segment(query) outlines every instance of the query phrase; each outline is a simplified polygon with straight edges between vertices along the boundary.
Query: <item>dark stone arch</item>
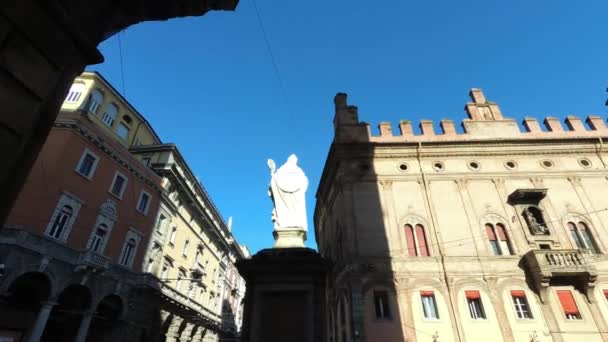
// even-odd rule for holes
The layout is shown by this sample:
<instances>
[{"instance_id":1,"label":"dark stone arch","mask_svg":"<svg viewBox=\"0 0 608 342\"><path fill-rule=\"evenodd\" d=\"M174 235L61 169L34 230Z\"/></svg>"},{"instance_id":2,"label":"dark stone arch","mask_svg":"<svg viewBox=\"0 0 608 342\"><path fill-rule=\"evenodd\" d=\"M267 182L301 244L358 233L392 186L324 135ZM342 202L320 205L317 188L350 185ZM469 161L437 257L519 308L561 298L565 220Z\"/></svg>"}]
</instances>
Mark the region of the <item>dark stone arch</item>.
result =
<instances>
[{"instance_id":1,"label":"dark stone arch","mask_svg":"<svg viewBox=\"0 0 608 342\"><path fill-rule=\"evenodd\" d=\"M99 302L95 308L87 337L87 341L95 342L96 341L113 341L121 331L121 323L120 319L124 312L125 308L124 303L121 297L115 294L111 294L106 296Z\"/></svg>"},{"instance_id":2,"label":"dark stone arch","mask_svg":"<svg viewBox=\"0 0 608 342\"><path fill-rule=\"evenodd\" d=\"M41 341L69 341L74 340L78 331L82 319L85 312L90 310L92 302L92 295L90 290L86 286L79 284L71 284L64 288L57 298L57 305L53 308L44 332Z\"/></svg>"},{"instance_id":3,"label":"dark stone arch","mask_svg":"<svg viewBox=\"0 0 608 342\"><path fill-rule=\"evenodd\" d=\"M46 274L38 272L26 272L14 278L8 285L0 301L0 324L5 327L9 327L14 330L15 335L22 334L30 329L33 325L41 308L41 303L45 302L50 300L52 295L52 281Z\"/></svg>"},{"instance_id":4,"label":"dark stone arch","mask_svg":"<svg viewBox=\"0 0 608 342\"><path fill-rule=\"evenodd\" d=\"M41 302L49 299L52 292L52 283L48 276L42 273L36 272L29 272L21 275L14 280L9 286L7 296L7 303L12 307L23 309L29 311L37 312Z\"/></svg>"}]
</instances>

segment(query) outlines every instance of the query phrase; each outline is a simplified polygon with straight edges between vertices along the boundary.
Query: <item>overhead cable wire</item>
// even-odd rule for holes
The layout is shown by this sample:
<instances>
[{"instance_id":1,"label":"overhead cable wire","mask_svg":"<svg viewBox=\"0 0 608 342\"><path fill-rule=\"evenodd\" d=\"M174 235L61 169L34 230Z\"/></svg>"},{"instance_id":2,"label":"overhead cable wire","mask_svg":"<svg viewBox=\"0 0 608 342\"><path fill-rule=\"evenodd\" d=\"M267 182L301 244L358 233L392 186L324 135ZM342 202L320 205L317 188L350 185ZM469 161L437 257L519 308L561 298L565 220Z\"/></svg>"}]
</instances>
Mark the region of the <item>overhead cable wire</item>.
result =
<instances>
[{"instance_id":1,"label":"overhead cable wire","mask_svg":"<svg viewBox=\"0 0 608 342\"><path fill-rule=\"evenodd\" d=\"M256 0L252 0L253 7L256 14L257 21L265 43L268 55L269 55L274 72L276 78L279 84L285 104L289 113L289 122L290 124L293 118L293 114L287 94L286 88L280 73L269 39L265 28L263 22Z\"/></svg>"},{"instance_id":2,"label":"overhead cable wire","mask_svg":"<svg viewBox=\"0 0 608 342\"><path fill-rule=\"evenodd\" d=\"M120 67L121 71L122 87L122 93L123 97L126 97L125 75L124 69L124 65L122 47L122 41L121 36L123 32L126 32L124 30L117 33L117 38L119 53Z\"/></svg>"}]
</instances>

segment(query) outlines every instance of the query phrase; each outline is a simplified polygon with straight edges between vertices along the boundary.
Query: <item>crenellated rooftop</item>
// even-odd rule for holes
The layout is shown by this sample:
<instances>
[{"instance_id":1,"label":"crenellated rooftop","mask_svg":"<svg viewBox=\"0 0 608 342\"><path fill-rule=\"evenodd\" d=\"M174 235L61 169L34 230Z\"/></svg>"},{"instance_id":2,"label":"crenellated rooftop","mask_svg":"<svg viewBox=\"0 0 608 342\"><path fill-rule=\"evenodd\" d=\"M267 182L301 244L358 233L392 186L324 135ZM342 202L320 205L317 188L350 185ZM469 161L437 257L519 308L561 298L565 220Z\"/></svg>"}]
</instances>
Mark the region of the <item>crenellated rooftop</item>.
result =
<instances>
[{"instance_id":1,"label":"crenellated rooftop","mask_svg":"<svg viewBox=\"0 0 608 342\"><path fill-rule=\"evenodd\" d=\"M440 121L439 125L442 132L435 132L433 120L419 120L420 134L415 134L413 123L408 120L402 120L399 124L399 133L394 132L391 122L382 122L378 125L379 135L373 134L369 123L359 122L358 115L358 107L347 104L347 94L339 93L334 97L335 109L334 126L336 143L360 142L367 142L380 143L454 141L534 139L550 139L608 137L608 129L603 118L597 115L588 115L585 120L589 127L585 126L580 118L572 115L566 116L563 127L560 119L556 117L547 117L542 121L547 130L542 130L538 120L531 117L525 117L522 123L523 131L514 119L504 118L498 104L487 100L482 90L474 87L470 92L471 101L466 104L464 108L469 117L461 122L464 132L457 132L455 121L445 119Z\"/></svg>"}]
</instances>

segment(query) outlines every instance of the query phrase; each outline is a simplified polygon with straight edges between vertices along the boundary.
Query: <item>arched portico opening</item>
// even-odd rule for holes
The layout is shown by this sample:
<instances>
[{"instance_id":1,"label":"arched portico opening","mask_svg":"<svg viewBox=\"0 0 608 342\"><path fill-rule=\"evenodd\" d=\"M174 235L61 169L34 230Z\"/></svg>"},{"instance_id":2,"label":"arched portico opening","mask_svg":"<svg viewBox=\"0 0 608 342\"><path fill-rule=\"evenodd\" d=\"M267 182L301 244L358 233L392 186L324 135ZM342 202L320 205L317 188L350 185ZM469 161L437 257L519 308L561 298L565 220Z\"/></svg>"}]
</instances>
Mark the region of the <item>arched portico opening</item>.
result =
<instances>
[{"instance_id":1,"label":"arched portico opening","mask_svg":"<svg viewBox=\"0 0 608 342\"><path fill-rule=\"evenodd\" d=\"M105 297L100 301L95 310L87 337L87 341L95 342L98 341L111 341L114 334L120 331L120 327L121 323L120 319L122 315L124 308L122 299L117 295L113 294Z\"/></svg>"},{"instance_id":2,"label":"arched portico opening","mask_svg":"<svg viewBox=\"0 0 608 342\"><path fill-rule=\"evenodd\" d=\"M14 336L23 337L27 335L33 328L43 305L50 298L52 291L52 284L49 278L45 274L37 272L28 272L16 278L9 286L7 290L3 295L2 301L0 301L0 321L4 326L12 328ZM46 309L50 310L50 306Z\"/></svg>"},{"instance_id":3,"label":"arched portico opening","mask_svg":"<svg viewBox=\"0 0 608 342\"><path fill-rule=\"evenodd\" d=\"M41 340L50 342L57 341L73 341L76 337L83 317L86 311L90 308L92 301L92 297L88 288L79 284L73 284L66 287L60 294L57 299L57 304L52 310L47 324Z\"/></svg>"}]
</instances>

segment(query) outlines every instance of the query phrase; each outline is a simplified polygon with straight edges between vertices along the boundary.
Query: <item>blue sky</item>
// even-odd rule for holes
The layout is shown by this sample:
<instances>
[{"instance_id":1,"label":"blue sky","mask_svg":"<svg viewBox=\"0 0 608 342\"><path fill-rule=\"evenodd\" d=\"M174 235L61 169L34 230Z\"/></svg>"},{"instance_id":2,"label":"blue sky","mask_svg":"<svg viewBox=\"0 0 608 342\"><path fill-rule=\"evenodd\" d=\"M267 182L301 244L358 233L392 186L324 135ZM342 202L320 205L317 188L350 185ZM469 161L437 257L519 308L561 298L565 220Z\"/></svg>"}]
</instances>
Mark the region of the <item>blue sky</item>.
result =
<instances>
[{"instance_id":1,"label":"blue sky","mask_svg":"<svg viewBox=\"0 0 608 342\"><path fill-rule=\"evenodd\" d=\"M359 106L360 120L370 122L374 128L379 121L392 121L395 129L400 118L410 120L451 118L458 121L465 117L463 109L470 87L482 87L488 98L499 103L505 116L512 118L599 114L605 118L608 79L608 32L605 25L608 2L597 0L578 2L556 0L516 1L390 1L374 2L358 0L306 1L255 0L284 86L283 91L275 73L251 0L241 0L235 12L213 12L201 17L140 24L121 33L125 88L123 84L117 35L99 46L107 61L89 68L101 72L150 121L164 142L175 142L226 218L233 215L235 236L253 251L272 246L271 202L267 195L269 176L266 159L271 157L281 165L290 153L296 153L311 182L306 198L309 220L309 246L315 247L312 219L316 189L333 135L333 96L338 92L348 92L350 104Z\"/></svg>"}]
</instances>

